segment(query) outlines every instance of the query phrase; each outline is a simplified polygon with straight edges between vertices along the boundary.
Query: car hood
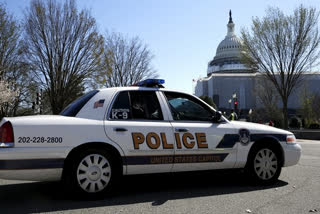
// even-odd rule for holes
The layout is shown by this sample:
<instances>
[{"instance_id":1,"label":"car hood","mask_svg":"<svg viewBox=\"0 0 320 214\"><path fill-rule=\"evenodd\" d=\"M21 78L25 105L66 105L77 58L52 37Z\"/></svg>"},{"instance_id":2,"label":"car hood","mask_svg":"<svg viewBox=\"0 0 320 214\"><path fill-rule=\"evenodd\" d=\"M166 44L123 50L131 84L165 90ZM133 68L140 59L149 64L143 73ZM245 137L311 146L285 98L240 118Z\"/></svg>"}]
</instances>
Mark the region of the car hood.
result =
<instances>
[{"instance_id":1,"label":"car hood","mask_svg":"<svg viewBox=\"0 0 320 214\"><path fill-rule=\"evenodd\" d=\"M230 123L232 124L234 128L239 129L247 129L253 134L284 134L289 135L287 134L292 134L291 132L281 129L266 125L256 123L237 121L231 121Z\"/></svg>"}]
</instances>

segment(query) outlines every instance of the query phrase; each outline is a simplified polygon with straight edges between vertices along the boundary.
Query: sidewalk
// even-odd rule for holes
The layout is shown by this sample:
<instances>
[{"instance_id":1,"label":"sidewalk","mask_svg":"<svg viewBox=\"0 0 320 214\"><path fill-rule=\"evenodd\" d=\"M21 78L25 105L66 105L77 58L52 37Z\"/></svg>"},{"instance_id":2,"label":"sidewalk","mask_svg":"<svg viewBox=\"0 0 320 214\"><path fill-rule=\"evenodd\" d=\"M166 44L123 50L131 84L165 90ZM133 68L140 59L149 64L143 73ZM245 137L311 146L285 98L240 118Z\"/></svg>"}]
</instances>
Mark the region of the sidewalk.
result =
<instances>
[{"instance_id":1,"label":"sidewalk","mask_svg":"<svg viewBox=\"0 0 320 214\"><path fill-rule=\"evenodd\" d=\"M297 139L297 143L300 144L320 144L320 140L313 140L301 139Z\"/></svg>"}]
</instances>

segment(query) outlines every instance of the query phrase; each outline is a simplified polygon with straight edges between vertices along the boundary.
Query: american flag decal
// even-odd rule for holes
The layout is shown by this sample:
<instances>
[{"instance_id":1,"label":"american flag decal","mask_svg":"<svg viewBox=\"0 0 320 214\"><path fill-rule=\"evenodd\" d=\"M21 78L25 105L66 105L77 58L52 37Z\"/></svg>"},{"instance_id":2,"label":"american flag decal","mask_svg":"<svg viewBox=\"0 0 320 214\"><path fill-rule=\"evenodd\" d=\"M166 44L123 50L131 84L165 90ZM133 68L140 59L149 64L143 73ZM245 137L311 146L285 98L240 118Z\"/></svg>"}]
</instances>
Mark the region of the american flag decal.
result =
<instances>
[{"instance_id":1,"label":"american flag decal","mask_svg":"<svg viewBox=\"0 0 320 214\"><path fill-rule=\"evenodd\" d=\"M103 99L100 100L95 102L94 104L94 108L103 107L104 103L105 100Z\"/></svg>"}]
</instances>

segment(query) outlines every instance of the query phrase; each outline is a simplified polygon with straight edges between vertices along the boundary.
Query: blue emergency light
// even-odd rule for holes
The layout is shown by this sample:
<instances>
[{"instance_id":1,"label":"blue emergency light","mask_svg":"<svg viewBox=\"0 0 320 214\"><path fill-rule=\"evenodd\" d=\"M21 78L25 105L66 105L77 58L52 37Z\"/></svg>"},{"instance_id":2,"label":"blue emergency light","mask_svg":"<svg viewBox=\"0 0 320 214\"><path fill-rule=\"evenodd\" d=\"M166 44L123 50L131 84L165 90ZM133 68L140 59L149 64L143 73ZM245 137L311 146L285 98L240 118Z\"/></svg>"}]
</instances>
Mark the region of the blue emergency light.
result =
<instances>
[{"instance_id":1,"label":"blue emergency light","mask_svg":"<svg viewBox=\"0 0 320 214\"><path fill-rule=\"evenodd\" d=\"M163 79L147 79L142 81L141 81L133 85L136 85L134 86L147 87L164 87L161 85L165 83L165 80Z\"/></svg>"}]
</instances>

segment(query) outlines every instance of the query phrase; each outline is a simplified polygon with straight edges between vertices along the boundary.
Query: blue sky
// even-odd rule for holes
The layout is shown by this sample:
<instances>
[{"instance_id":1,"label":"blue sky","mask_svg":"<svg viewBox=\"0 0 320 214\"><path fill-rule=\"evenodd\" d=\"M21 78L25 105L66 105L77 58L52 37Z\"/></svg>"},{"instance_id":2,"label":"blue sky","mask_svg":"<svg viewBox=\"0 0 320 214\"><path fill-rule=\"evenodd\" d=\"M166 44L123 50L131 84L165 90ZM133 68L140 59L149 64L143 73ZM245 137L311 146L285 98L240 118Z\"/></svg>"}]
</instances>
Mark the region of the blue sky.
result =
<instances>
[{"instance_id":1,"label":"blue sky","mask_svg":"<svg viewBox=\"0 0 320 214\"><path fill-rule=\"evenodd\" d=\"M78 9L88 8L97 21L100 32L104 33L108 30L122 33L130 37L138 36L147 45L154 55L153 66L157 70L160 77L166 80L165 87L192 93L192 79L206 76L207 64L214 56L218 45L225 37L227 30L226 25L228 21L228 13L230 9L232 10L233 20L235 24L235 30L238 37L241 28L244 27L250 28L252 17L263 17L268 6L274 6L278 7L287 14L291 13L301 2L306 6L312 6L319 9L319 0L266 0L262 1L252 0L228 0L224 1L208 0L77 0ZM11 13L19 19L23 18L23 11L25 7L29 5L30 0L1 0L9 11Z\"/></svg>"}]
</instances>

